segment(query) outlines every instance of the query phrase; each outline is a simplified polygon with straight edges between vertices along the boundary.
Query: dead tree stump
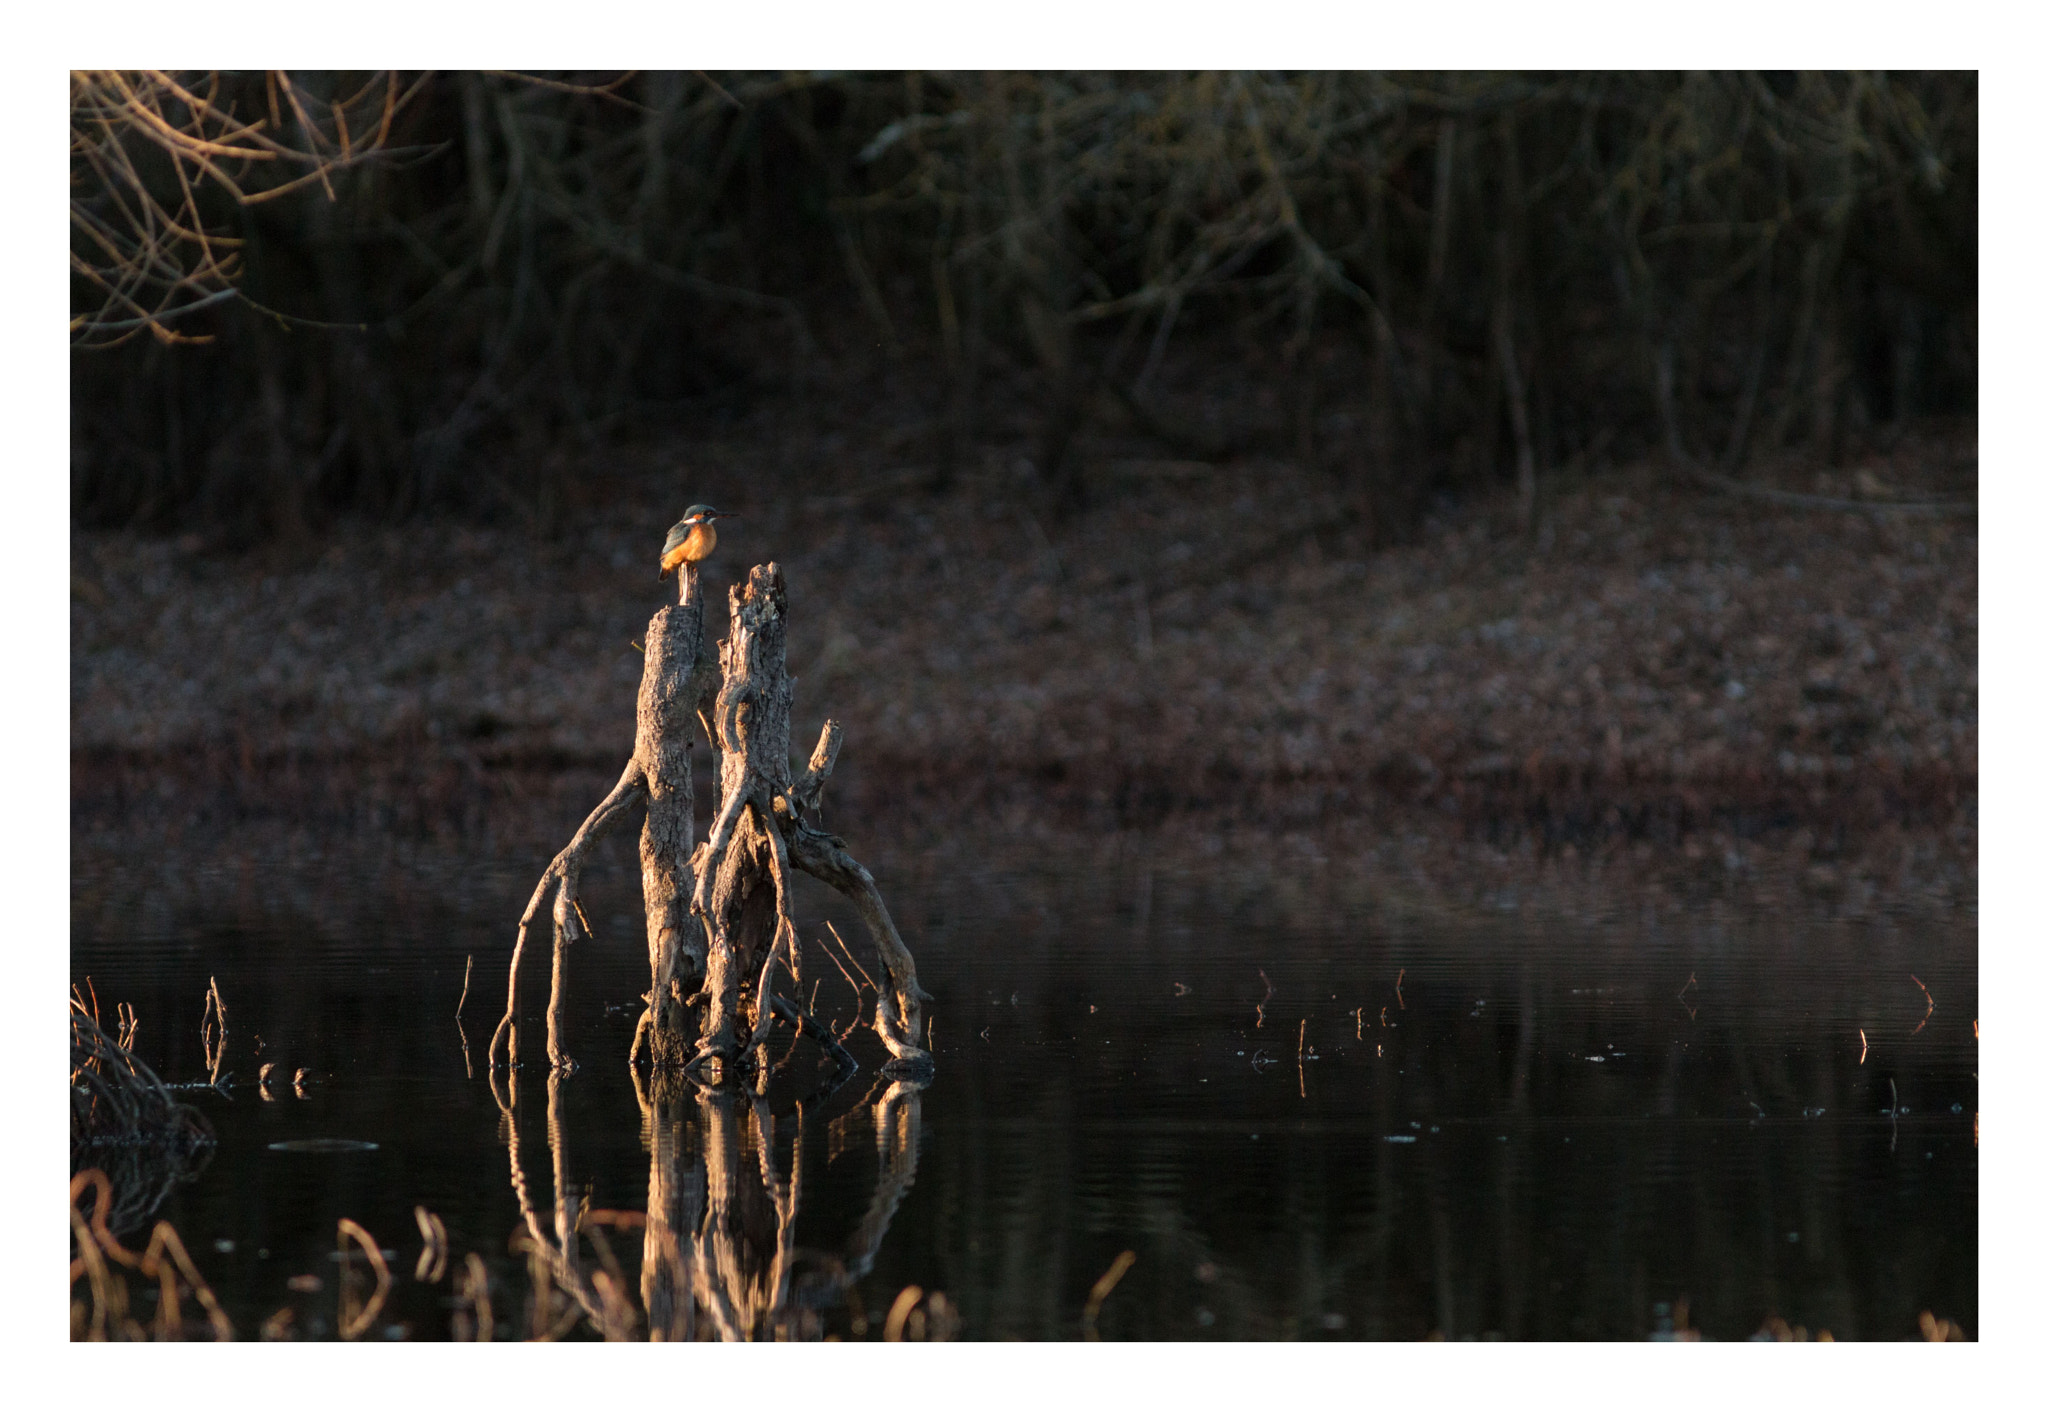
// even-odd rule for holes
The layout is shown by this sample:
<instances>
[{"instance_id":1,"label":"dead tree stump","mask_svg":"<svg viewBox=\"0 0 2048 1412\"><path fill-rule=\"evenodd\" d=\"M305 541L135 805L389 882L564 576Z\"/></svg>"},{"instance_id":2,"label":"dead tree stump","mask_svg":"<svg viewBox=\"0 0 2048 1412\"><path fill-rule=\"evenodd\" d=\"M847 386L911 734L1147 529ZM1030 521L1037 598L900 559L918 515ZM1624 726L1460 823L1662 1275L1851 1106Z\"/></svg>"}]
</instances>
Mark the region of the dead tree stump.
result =
<instances>
[{"instance_id":1,"label":"dead tree stump","mask_svg":"<svg viewBox=\"0 0 2048 1412\"><path fill-rule=\"evenodd\" d=\"M691 728L712 685L717 665L705 629L696 566L684 565L680 574L679 602L659 610L648 623L637 709L635 748L618 782L545 870L520 921L509 970L507 1008L492 1037L488 1056L494 1065L502 1042L508 1063L519 1063L519 970L529 930L551 885L555 888L553 973L547 1022L550 1065L560 1069L574 1064L560 1040L567 986L567 948L590 931L578 901L582 870L593 845L637 803L647 804L639 850L652 984L634 1050L646 1042L660 1062L682 1063L684 997L702 973L705 957L701 934L686 909L686 880L694 833Z\"/></svg>"},{"instance_id":2,"label":"dead tree stump","mask_svg":"<svg viewBox=\"0 0 2048 1412\"><path fill-rule=\"evenodd\" d=\"M650 624L645 644L646 660L637 707L635 758L641 761L648 805L639 847L651 983L635 1049L645 1041L656 1068L680 1066L688 1057L684 1019L686 995L705 971L706 953L702 932L687 906L688 864L694 845L694 797L690 748L691 732L714 679L716 663L703 622L703 604L695 565L684 565L683 602L662 610Z\"/></svg>"},{"instance_id":3,"label":"dead tree stump","mask_svg":"<svg viewBox=\"0 0 2048 1412\"><path fill-rule=\"evenodd\" d=\"M840 748L839 723L828 719L804 775L794 779L788 762L792 688L786 670L786 592L778 564L754 567L746 584L731 589L731 631L719 653L723 679L712 720L721 754L720 807L710 834L693 859L695 887L691 908L704 923L708 946L705 1013L694 1063L715 1071L750 1058L779 1012L801 1028L818 1023L791 1003L772 997L777 964L798 980L800 960L789 887L792 863L826 882L852 900L874 940L888 980L877 992L875 1029L892 1056L891 1068L917 1068L930 1063L923 1045L925 993L917 983L914 963L867 872L846 853L843 841L808 824L805 813L815 810Z\"/></svg>"},{"instance_id":4,"label":"dead tree stump","mask_svg":"<svg viewBox=\"0 0 2048 1412\"><path fill-rule=\"evenodd\" d=\"M812 1038L842 1067L853 1062L825 1025L774 988L777 966L798 980L801 960L790 887L792 865L817 877L850 898L875 943L886 981L877 986L873 1027L892 1057L885 1071L901 1074L929 1069L924 1010L930 998L917 983L914 962L867 871L847 851L844 841L809 823L837 757L842 730L828 719L804 773L793 777L789 757L792 688L786 669L786 590L777 564L756 566L730 593L730 631L714 660L708 648L695 566L684 566L680 603L657 613L648 626L634 752L618 782L545 870L520 922L509 970L507 1009L491 1039L492 1064L503 1041L508 1064L518 1063L518 976L528 932L550 887L555 887L553 975L548 1016L549 1063L558 1070L574 1067L561 1040L569 945L590 932L577 899L582 869L593 844L638 802L648 806L640 848L651 983L630 1059L645 1056L656 1071L686 1068L715 1082L751 1068L762 1086L768 1073L753 1057L777 1020ZM694 851L690 736L715 679L722 679L707 729L720 753L719 807L709 837ZM685 1038L684 1016L700 1006L703 1013L694 1051Z\"/></svg>"}]
</instances>

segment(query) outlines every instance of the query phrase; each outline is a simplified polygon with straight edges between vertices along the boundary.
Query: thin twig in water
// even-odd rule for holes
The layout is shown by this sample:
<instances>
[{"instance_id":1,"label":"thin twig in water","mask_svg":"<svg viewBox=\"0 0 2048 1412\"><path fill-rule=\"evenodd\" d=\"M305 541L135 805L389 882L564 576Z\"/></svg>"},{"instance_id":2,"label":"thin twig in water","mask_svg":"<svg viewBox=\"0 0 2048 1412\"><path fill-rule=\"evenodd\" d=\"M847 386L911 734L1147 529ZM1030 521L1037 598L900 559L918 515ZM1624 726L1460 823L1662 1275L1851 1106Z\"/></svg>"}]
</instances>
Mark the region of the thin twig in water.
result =
<instances>
[{"instance_id":1,"label":"thin twig in water","mask_svg":"<svg viewBox=\"0 0 2048 1412\"><path fill-rule=\"evenodd\" d=\"M1138 1258L1132 1250L1122 1251L1109 1268L1093 1285L1082 1314L1083 1337L1088 1341L1099 1341L1097 1322L1102 1304Z\"/></svg>"},{"instance_id":2,"label":"thin twig in water","mask_svg":"<svg viewBox=\"0 0 2048 1412\"><path fill-rule=\"evenodd\" d=\"M1916 975L1908 975L1922 991L1926 999L1927 1009L1920 1022L1911 1033L1915 1036L1923 1029L1934 1011L1935 1006L1931 996L1924 984L1919 981Z\"/></svg>"},{"instance_id":3,"label":"thin twig in water","mask_svg":"<svg viewBox=\"0 0 2048 1412\"><path fill-rule=\"evenodd\" d=\"M820 949L824 950L831 961L841 972L854 992L857 1000L861 992L861 984L856 982L830 947L820 943Z\"/></svg>"},{"instance_id":4,"label":"thin twig in water","mask_svg":"<svg viewBox=\"0 0 2048 1412\"><path fill-rule=\"evenodd\" d=\"M854 956L847 944L837 931L835 926L829 920L824 924L844 953L847 961L859 972L869 989L874 990L879 994L879 988Z\"/></svg>"},{"instance_id":5,"label":"thin twig in water","mask_svg":"<svg viewBox=\"0 0 2048 1412\"><path fill-rule=\"evenodd\" d=\"M1867 1058L1868 1048L1867 1038L1863 1029L1859 1028L1858 1034L1862 1047L1859 1057L1859 1065L1863 1064Z\"/></svg>"},{"instance_id":6,"label":"thin twig in water","mask_svg":"<svg viewBox=\"0 0 2048 1412\"><path fill-rule=\"evenodd\" d=\"M202 1050L208 1067L210 1084L218 1085L220 1078L220 1068L225 1055L226 1019L224 1006L214 977L209 976L209 986L202 1018Z\"/></svg>"},{"instance_id":7,"label":"thin twig in water","mask_svg":"<svg viewBox=\"0 0 2048 1412\"><path fill-rule=\"evenodd\" d=\"M1255 1028L1263 1028L1264 1010L1266 1002L1270 1001L1276 990L1262 968L1257 972L1266 988L1265 995L1256 1007L1257 1018Z\"/></svg>"},{"instance_id":8,"label":"thin twig in water","mask_svg":"<svg viewBox=\"0 0 2048 1412\"><path fill-rule=\"evenodd\" d=\"M1405 966L1397 973L1396 992L1399 1008L1405 1011L1405 1000L1402 994L1402 982L1405 976Z\"/></svg>"},{"instance_id":9,"label":"thin twig in water","mask_svg":"<svg viewBox=\"0 0 2048 1412\"><path fill-rule=\"evenodd\" d=\"M455 1016L459 1024L466 1000L473 967L473 953L466 955L465 973L462 990Z\"/></svg>"}]
</instances>

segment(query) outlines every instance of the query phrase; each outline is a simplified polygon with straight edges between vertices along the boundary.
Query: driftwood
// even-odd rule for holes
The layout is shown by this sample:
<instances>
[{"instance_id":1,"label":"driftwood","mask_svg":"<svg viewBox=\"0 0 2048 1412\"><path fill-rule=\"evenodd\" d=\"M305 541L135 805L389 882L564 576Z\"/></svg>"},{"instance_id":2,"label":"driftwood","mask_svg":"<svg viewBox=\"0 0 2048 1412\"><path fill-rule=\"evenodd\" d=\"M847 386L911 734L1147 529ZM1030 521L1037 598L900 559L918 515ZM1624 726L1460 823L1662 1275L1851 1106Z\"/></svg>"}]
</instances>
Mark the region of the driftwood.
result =
<instances>
[{"instance_id":1,"label":"driftwood","mask_svg":"<svg viewBox=\"0 0 2048 1412\"><path fill-rule=\"evenodd\" d=\"M824 1024L774 988L778 967L800 980L801 952L790 891L793 866L819 878L851 900L875 942L885 980L877 984L873 1027L890 1054L889 1071L902 1074L926 1069L925 1008L931 998L918 986L913 959L869 874L838 838L811 824L843 739L839 722L827 720L804 772L793 775L789 755L792 690L786 667L787 596L779 565L758 565L730 594L730 633L712 658L694 566L684 565L680 603L655 615L648 628L634 753L617 783L545 870L520 922L509 970L507 1008L491 1041L490 1060L518 1063L519 973L529 929L553 887L554 966L547 1022L550 1066L574 1067L561 1041L569 945L590 932L577 898L581 873L593 843L639 802L647 805L640 852L652 984L631 1054L660 1071L688 1066L715 1080L750 1069L763 1087L769 1071L755 1056L777 1020L812 1038L841 1069L855 1062ZM720 755L718 807L708 839L692 851L691 730L701 721ZM685 1016L702 1011L694 1048L685 1040ZM703 711L715 681L718 687L708 720Z\"/></svg>"}]
</instances>

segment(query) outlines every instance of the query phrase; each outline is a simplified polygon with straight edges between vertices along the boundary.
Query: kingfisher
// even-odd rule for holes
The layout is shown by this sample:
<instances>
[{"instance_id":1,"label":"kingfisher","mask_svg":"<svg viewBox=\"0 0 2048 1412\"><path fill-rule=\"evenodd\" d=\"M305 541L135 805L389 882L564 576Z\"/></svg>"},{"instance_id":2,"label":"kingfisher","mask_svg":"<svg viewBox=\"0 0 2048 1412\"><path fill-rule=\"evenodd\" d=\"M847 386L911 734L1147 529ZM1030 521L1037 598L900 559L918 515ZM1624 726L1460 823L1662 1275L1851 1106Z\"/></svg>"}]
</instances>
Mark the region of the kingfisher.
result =
<instances>
[{"instance_id":1,"label":"kingfisher","mask_svg":"<svg viewBox=\"0 0 2048 1412\"><path fill-rule=\"evenodd\" d=\"M659 579L664 580L683 563L697 564L707 558L716 546L717 534L712 522L722 518L737 518L734 514L719 511L708 505L699 504L689 507L684 517L669 529L661 554Z\"/></svg>"}]
</instances>

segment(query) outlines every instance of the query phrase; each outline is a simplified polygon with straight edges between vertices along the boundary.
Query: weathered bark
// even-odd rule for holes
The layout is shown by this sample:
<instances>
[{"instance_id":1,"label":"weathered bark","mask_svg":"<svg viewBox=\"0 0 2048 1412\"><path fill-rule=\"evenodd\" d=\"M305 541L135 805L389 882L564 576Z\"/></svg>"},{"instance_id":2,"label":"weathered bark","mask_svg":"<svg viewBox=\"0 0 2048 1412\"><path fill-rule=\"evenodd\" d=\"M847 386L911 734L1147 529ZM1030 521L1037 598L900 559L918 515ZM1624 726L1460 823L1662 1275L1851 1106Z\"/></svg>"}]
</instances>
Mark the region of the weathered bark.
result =
<instances>
[{"instance_id":1,"label":"weathered bark","mask_svg":"<svg viewBox=\"0 0 2048 1412\"><path fill-rule=\"evenodd\" d=\"M590 932L578 903L580 877L591 847L638 802L648 803L640 847L651 967L654 982L634 1048L648 1041L659 1062L679 1044L684 983L702 970L704 948L680 902L693 836L690 729L716 666L708 653L696 567L687 565L681 573L680 603L657 612L647 628L634 751L617 783L543 873L521 919L508 972L507 1008L491 1040L489 1058L494 1065L502 1041L508 1063L518 1063L519 971L529 930L551 885L554 889L554 949L548 1022L549 1059L556 1069L574 1065L560 1038L566 1001L568 945Z\"/></svg>"},{"instance_id":2,"label":"weathered bark","mask_svg":"<svg viewBox=\"0 0 2048 1412\"><path fill-rule=\"evenodd\" d=\"M768 1001L776 959L793 960L796 940L787 883L786 850L775 824L771 800L791 788L788 756L791 689L786 669L786 594L778 565L755 566L746 583L731 589L731 632L719 650L723 679L713 718L721 755L721 810L698 860L692 911L705 922L709 947L706 980L707 1008L696 1051L700 1060L722 1064L745 1056L764 1038L773 1013ZM744 1016L745 1038L741 1039L743 988L751 976L751 1014Z\"/></svg>"},{"instance_id":3,"label":"weathered bark","mask_svg":"<svg viewBox=\"0 0 2048 1412\"><path fill-rule=\"evenodd\" d=\"M924 1007L930 998L917 983L914 962L868 873L845 849L844 841L806 824L835 763L843 734L837 721L827 721L804 774L792 780L789 763L791 687L786 670L786 592L777 564L755 567L746 585L732 589L732 632L720 649L724 677L714 719L721 750L721 809L699 857L693 910L704 919L709 941L706 1018L698 1043L698 1062L722 1064L745 1058L765 1037L774 1014L770 996L778 961L798 980L798 944L791 907L789 867L794 864L829 884L852 900L874 940L890 984L877 995L874 1028L892 1056L892 1070L927 1066ZM748 977L754 978L751 997L741 996ZM751 1000L751 1013L741 1015L743 998Z\"/></svg>"},{"instance_id":4,"label":"weathered bark","mask_svg":"<svg viewBox=\"0 0 2048 1412\"><path fill-rule=\"evenodd\" d=\"M709 690L716 664L703 623L703 604L696 565L684 565L680 605L662 610L650 624L646 641L647 659L638 701L635 759L641 762L646 782L647 812L639 847L651 978L643 1027L651 1061L658 1069L678 1066L689 1058L683 1025L685 995L707 965L703 931L689 912L685 892L694 840L694 800L690 746L692 725Z\"/></svg>"}]
</instances>

